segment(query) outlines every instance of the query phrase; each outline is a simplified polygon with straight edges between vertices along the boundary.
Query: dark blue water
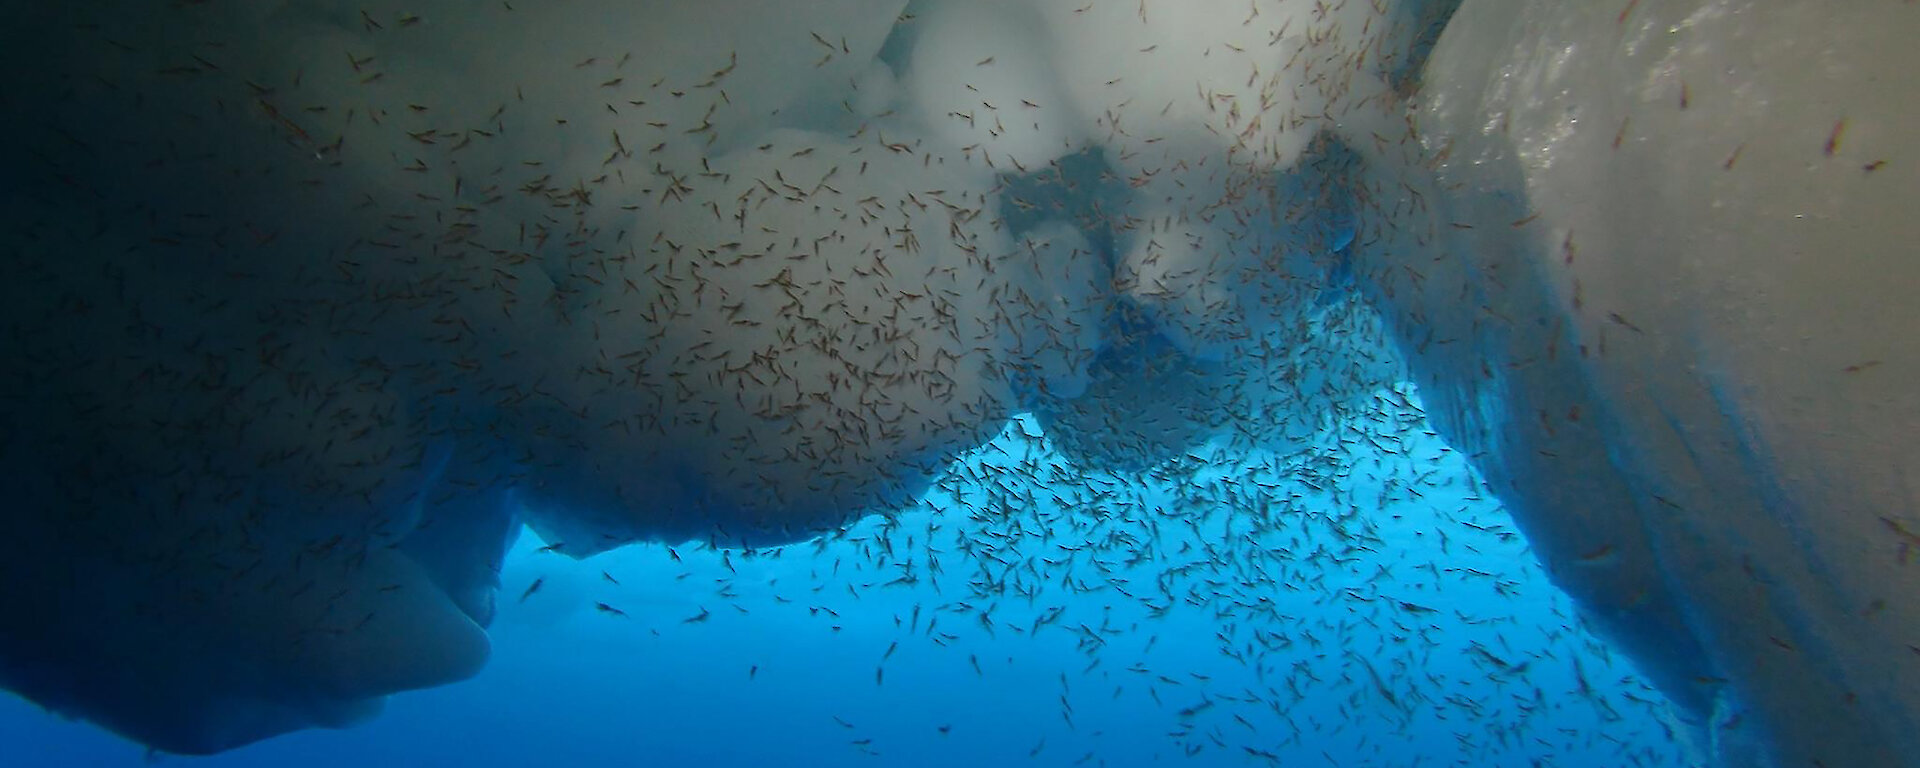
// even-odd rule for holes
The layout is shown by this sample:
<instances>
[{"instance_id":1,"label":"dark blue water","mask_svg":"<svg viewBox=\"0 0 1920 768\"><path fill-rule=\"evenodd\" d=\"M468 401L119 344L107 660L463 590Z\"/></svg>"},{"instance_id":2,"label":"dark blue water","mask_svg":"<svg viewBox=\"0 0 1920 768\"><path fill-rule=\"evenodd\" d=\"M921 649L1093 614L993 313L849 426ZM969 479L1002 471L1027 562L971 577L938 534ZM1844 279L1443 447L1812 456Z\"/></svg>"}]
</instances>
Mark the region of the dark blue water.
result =
<instances>
[{"instance_id":1,"label":"dark blue water","mask_svg":"<svg viewBox=\"0 0 1920 768\"><path fill-rule=\"evenodd\" d=\"M209 758L166 757L9 697L0 712L6 766L137 766L147 760L198 766L446 765L451 766L805 765L1580 766L1687 766L1660 697L1585 627L1570 603L1550 585L1498 504L1480 492L1464 461L1421 430L1415 414L1398 408L1370 442L1343 446L1340 468L1311 467L1302 453L1206 447L1179 464L1132 477L1067 470L1026 418L957 467L917 511L870 519L817 542L755 552L641 545L577 561L547 551L533 534L522 535L503 567L492 663L473 681L395 696L380 718L344 731L303 731Z\"/></svg>"}]
</instances>

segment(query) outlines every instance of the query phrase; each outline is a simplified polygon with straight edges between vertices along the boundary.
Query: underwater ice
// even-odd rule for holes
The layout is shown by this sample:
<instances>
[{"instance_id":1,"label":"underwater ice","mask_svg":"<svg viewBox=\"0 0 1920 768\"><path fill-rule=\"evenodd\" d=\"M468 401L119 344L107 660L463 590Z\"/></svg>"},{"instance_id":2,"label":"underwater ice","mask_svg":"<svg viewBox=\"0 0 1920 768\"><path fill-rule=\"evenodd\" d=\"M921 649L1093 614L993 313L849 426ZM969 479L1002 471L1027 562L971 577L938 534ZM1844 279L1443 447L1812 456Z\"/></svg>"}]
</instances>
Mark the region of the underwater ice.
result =
<instances>
[{"instance_id":1,"label":"underwater ice","mask_svg":"<svg viewBox=\"0 0 1920 768\"><path fill-rule=\"evenodd\" d=\"M1318 4L1247 0L871 0L618 3L583 0L532 7L418 3L26 8L5 34L8 242L0 434L13 526L0 551L0 686L170 752L215 752L303 727L345 725L373 715L385 694L467 678L484 663L500 558L522 522L577 557L642 540L760 546L804 540L874 512L912 504L949 463L1030 411L1054 444L1090 471L1147 469L1213 440L1292 446L1402 379L1415 383L1436 427L1496 488L1554 579L1660 688L1724 765L1916 765L1920 699L1920 403L1912 207L1916 20L1906 9L1748 0L1600 4L1492 0Z\"/></svg>"}]
</instances>

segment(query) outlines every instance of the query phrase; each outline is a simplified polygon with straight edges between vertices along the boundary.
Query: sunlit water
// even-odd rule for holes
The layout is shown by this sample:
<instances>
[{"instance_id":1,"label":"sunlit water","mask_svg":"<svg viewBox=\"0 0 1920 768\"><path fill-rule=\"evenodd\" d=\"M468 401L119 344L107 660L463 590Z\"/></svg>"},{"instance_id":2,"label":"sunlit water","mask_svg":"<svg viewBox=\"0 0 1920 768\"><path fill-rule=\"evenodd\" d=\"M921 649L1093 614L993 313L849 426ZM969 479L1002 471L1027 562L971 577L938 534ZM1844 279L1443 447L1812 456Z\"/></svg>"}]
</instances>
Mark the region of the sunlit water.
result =
<instances>
[{"instance_id":1,"label":"sunlit water","mask_svg":"<svg viewBox=\"0 0 1920 768\"><path fill-rule=\"evenodd\" d=\"M754 552L640 545L575 562L524 534L504 564L493 660L476 680L394 697L383 716L348 731L305 731L209 758L159 757L167 762L211 766L386 765L528 766L701 765L1099 765L1686 766L1660 697L1587 631L1566 599L1551 587L1499 506L1479 492L1463 460L1421 429L1424 422L1382 396L1381 420L1316 468L1302 459L1211 446L1148 476L1090 478L1064 467L1025 417L958 466L919 510L867 521L812 543ZM85 725L65 723L12 700L0 722L15 765L138 765L146 752Z\"/></svg>"}]
</instances>

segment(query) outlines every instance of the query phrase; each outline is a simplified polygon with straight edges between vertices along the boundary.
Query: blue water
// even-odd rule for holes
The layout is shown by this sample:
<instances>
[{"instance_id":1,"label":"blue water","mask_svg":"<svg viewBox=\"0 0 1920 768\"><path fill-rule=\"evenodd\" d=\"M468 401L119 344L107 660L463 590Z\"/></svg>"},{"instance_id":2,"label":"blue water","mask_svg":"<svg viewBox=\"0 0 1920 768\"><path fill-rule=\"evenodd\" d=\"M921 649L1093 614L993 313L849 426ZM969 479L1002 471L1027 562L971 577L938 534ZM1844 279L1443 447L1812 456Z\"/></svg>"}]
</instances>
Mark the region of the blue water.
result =
<instances>
[{"instance_id":1,"label":"blue water","mask_svg":"<svg viewBox=\"0 0 1920 768\"><path fill-rule=\"evenodd\" d=\"M373 765L522 766L736 765L881 766L1093 765L1290 766L1688 766L1659 696L1583 625L1570 603L1551 586L1498 504L1480 491L1464 461L1423 430L1417 414L1400 408L1362 440L1277 452L1210 446L1146 476L1087 475L1051 454L1037 423L1025 418L957 466L916 511L872 517L824 540L757 552L640 545L577 561L549 552L528 532L504 562L492 663L473 681L394 696L381 717L348 730L299 732L209 758L164 756L7 696L0 704L0 738L7 766L293 766Z\"/></svg>"}]
</instances>

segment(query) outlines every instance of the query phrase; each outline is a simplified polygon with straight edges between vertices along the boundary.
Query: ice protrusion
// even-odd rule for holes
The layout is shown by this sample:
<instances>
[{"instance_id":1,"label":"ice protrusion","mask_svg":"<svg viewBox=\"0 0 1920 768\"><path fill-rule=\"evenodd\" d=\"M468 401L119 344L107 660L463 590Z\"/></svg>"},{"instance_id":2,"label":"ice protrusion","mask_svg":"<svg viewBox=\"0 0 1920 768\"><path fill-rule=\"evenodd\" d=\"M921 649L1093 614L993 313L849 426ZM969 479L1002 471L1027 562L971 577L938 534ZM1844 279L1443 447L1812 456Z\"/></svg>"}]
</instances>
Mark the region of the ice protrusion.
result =
<instances>
[{"instance_id":1,"label":"ice protrusion","mask_svg":"<svg viewBox=\"0 0 1920 768\"><path fill-rule=\"evenodd\" d=\"M1371 153L1373 189L1403 189L1416 202L1372 197L1360 238L1373 292L1388 306L1433 402L1446 402L1452 440L1489 451L1481 467L1505 486L1516 518L1557 577L1709 733L1723 760L1836 765L1909 765L1920 711L1920 614L1905 596L1920 589L1906 552L1916 544L1912 477L1920 476L1920 403L1909 384L1920 372L1910 329L1920 326L1909 295L1920 274L1908 253L1917 237L1907 156L1920 141L1903 111L1915 93L1911 14L1883 8L1716 2L1629 4L1623 9L1549 2L1469 0L1451 22L1425 71L1414 142L1392 141ZM1446 258L1417 264L1401 255L1426 249Z\"/></svg>"}]
</instances>

